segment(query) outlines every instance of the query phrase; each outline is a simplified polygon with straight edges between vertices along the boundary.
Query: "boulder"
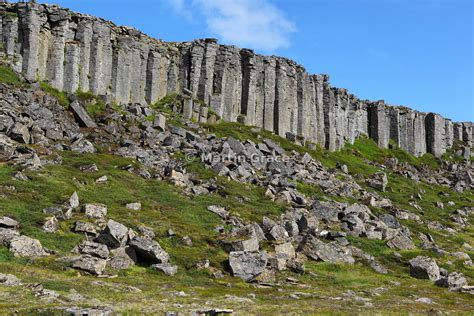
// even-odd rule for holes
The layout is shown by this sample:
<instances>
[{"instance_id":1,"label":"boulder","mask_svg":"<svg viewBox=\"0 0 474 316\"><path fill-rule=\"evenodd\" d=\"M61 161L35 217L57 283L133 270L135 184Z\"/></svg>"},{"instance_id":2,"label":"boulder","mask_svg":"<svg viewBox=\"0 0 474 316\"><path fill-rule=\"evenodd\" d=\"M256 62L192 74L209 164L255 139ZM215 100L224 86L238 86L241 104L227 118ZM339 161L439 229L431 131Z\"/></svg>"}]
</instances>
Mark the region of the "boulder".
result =
<instances>
[{"instance_id":1,"label":"boulder","mask_svg":"<svg viewBox=\"0 0 474 316\"><path fill-rule=\"evenodd\" d=\"M153 264L151 267L153 270L161 272L169 276L172 276L176 274L178 270L178 267L175 265L171 265L168 263L162 263L160 264Z\"/></svg>"},{"instance_id":2,"label":"boulder","mask_svg":"<svg viewBox=\"0 0 474 316\"><path fill-rule=\"evenodd\" d=\"M103 244L89 241L84 241L84 242L77 246L73 251L79 254L83 254L92 256L104 259L107 259L109 256L109 251L107 246Z\"/></svg>"},{"instance_id":3,"label":"boulder","mask_svg":"<svg viewBox=\"0 0 474 316\"><path fill-rule=\"evenodd\" d=\"M267 256L266 252L252 252L239 251L235 252L231 252L229 255L229 265L233 275L242 279L245 281L250 281L259 275L264 271L267 264Z\"/></svg>"},{"instance_id":4,"label":"boulder","mask_svg":"<svg viewBox=\"0 0 474 316\"><path fill-rule=\"evenodd\" d=\"M94 223L79 221L78 221L75 223L74 232L79 233L85 233L89 235L95 236L99 233L100 229L98 225Z\"/></svg>"},{"instance_id":5,"label":"boulder","mask_svg":"<svg viewBox=\"0 0 474 316\"><path fill-rule=\"evenodd\" d=\"M9 137L12 139L25 144L29 144L30 142L31 137L27 126L20 123L16 123L9 133Z\"/></svg>"},{"instance_id":6,"label":"boulder","mask_svg":"<svg viewBox=\"0 0 474 316\"><path fill-rule=\"evenodd\" d=\"M210 207L209 205L207 209L211 212L214 213L220 217L225 220L228 219L229 215L229 212L224 209L226 208L219 206L215 205L211 205Z\"/></svg>"},{"instance_id":7,"label":"boulder","mask_svg":"<svg viewBox=\"0 0 474 316\"><path fill-rule=\"evenodd\" d=\"M14 237L10 240L9 247L10 251L12 252L14 256L19 257L23 257L32 258L48 256L49 254L45 251L40 242L41 241L25 236L17 236L19 237Z\"/></svg>"},{"instance_id":8,"label":"boulder","mask_svg":"<svg viewBox=\"0 0 474 316\"><path fill-rule=\"evenodd\" d=\"M0 161L8 161L12 156L15 151L16 147L16 146L10 138L3 134L0 134Z\"/></svg>"},{"instance_id":9,"label":"boulder","mask_svg":"<svg viewBox=\"0 0 474 316\"><path fill-rule=\"evenodd\" d=\"M316 260L320 260L331 263L344 263L353 264L355 261L350 250L342 246L336 242L325 243L312 235L307 235L301 243L299 247L299 251L310 258Z\"/></svg>"},{"instance_id":10,"label":"boulder","mask_svg":"<svg viewBox=\"0 0 474 316\"><path fill-rule=\"evenodd\" d=\"M398 234L398 235L388 241L387 244L390 248L394 248L402 250L412 250L416 248L413 242L410 238L403 234Z\"/></svg>"},{"instance_id":11,"label":"boulder","mask_svg":"<svg viewBox=\"0 0 474 316\"><path fill-rule=\"evenodd\" d=\"M428 279L434 281L438 280L440 277L440 271L436 261L432 258L424 256L418 256L409 261L410 267L410 273L413 277L421 279Z\"/></svg>"},{"instance_id":12,"label":"boulder","mask_svg":"<svg viewBox=\"0 0 474 316\"><path fill-rule=\"evenodd\" d=\"M380 222L381 220L388 228L397 229L401 227L401 226L397 218L394 216L390 214L385 214L379 217Z\"/></svg>"},{"instance_id":13,"label":"boulder","mask_svg":"<svg viewBox=\"0 0 474 316\"><path fill-rule=\"evenodd\" d=\"M15 229L17 229L19 226L19 222L11 218L4 216L2 217L0 217L0 228Z\"/></svg>"},{"instance_id":14,"label":"boulder","mask_svg":"<svg viewBox=\"0 0 474 316\"><path fill-rule=\"evenodd\" d=\"M379 173L374 174L371 178L367 180L367 184L371 187L383 192L385 192L386 188L386 187L388 184L388 179L386 173L382 172L377 172Z\"/></svg>"},{"instance_id":15,"label":"boulder","mask_svg":"<svg viewBox=\"0 0 474 316\"><path fill-rule=\"evenodd\" d=\"M102 275L105 270L107 263L108 262L104 259L99 258L88 255L82 255L72 260L72 266L73 268L82 270L90 273L96 275Z\"/></svg>"},{"instance_id":16,"label":"boulder","mask_svg":"<svg viewBox=\"0 0 474 316\"><path fill-rule=\"evenodd\" d=\"M74 192L69 199L67 203L67 206L74 209L79 207L80 203L79 198L77 192Z\"/></svg>"},{"instance_id":17,"label":"boulder","mask_svg":"<svg viewBox=\"0 0 474 316\"><path fill-rule=\"evenodd\" d=\"M113 220L109 220L105 228L96 239L97 242L105 244L111 248L116 248L125 246L128 240L129 234L129 229L124 225Z\"/></svg>"},{"instance_id":18,"label":"boulder","mask_svg":"<svg viewBox=\"0 0 474 316\"><path fill-rule=\"evenodd\" d=\"M107 206L102 204L85 204L84 207L84 211L87 218L102 219L104 219L107 215Z\"/></svg>"},{"instance_id":19,"label":"boulder","mask_svg":"<svg viewBox=\"0 0 474 316\"><path fill-rule=\"evenodd\" d=\"M436 280L435 284L439 286L449 288L450 291L460 291L463 287L468 285L467 281L463 274L461 273L454 272L437 280Z\"/></svg>"},{"instance_id":20,"label":"boulder","mask_svg":"<svg viewBox=\"0 0 474 316\"><path fill-rule=\"evenodd\" d=\"M74 114L75 117L79 124L83 127L92 128L96 128L97 126L93 119L92 119L84 108L78 101L75 101L70 104L70 108Z\"/></svg>"},{"instance_id":21,"label":"boulder","mask_svg":"<svg viewBox=\"0 0 474 316\"><path fill-rule=\"evenodd\" d=\"M161 129L161 131L165 131L166 127L166 118L165 116L161 114L157 114L153 122L153 127L156 128Z\"/></svg>"},{"instance_id":22,"label":"boulder","mask_svg":"<svg viewBox=\"0 0 474 316\"><path fill-rule=\"evenodd\" d=\"M16 230L12 229L2 228L0 226L0 246L9 246L12 239L20 236L20 233Z\"/></svg>"},{"instance_id":23,"label":"boulder","mask_svg":"<svg viewBox=\"0 0 474 316\"><path fill-rule=\"evenodd\" d=\"M133 265L134 265L138 262L135 250L129 246L125 246L127 247L122 247L110 250L110 258L107 263L112 269L119 270L126 269Z\"/></svg>"},{"instance_id":24,"label":"boulder","mask_svg":"<svg viewBox=\"0 0 474 316\"><path fill-rule=\"evenodd\" d=\"M268 240L278 242L283 242L287 240L288 240L289 236L288 232L286 230L283 226L279 225L274 225L276 226L273 226L267 235Z\"/></svg>"},{"instance_id":25,"label":"boulder","mask_svg":"<svg viewBox=\"0 0 474 316\"><path fill-rule=\"evenodd\" d=\"M150 263L167 263L169 259L168 253L162 249L158 242L140 237L134 237L128 244L136 251L137 257L139 262Z\"/></svg>"},{"instance_id":26,"label":"boulder","mask_svg":"<svg viewBox=\"0 0 474 316\"><path fill-rule=\"evenodd\" d=\"M15 276L10 274L6 274L0 273L0 285L6 286L10 287L17 286L21 285L21 281Z\"/></svg>"},{"instance_id":27,"label":"boulder","mask_svg":"<svg viewBox=\"0 0 474 316\"><path fill-rule=\"evenodd\" d=\"M256 238L249 238L251 239L239 240L226 240L222 241L223 246L224 248L227 252L238 251L246 251L251 252L260 250L259 249L259 240Z\"/></svg>"},{"instance_id":28,"label":"boulder","mask_svg":"<svg viewBox=\"0 0 474 316\"><path fill-rule=\"evenodd\" d=\"M54 216L50 217L48 217L42 227L43 231L49 233L54 233L58 231L59 227L59 223L56 217Z\"/></svg>"}]
</instances>

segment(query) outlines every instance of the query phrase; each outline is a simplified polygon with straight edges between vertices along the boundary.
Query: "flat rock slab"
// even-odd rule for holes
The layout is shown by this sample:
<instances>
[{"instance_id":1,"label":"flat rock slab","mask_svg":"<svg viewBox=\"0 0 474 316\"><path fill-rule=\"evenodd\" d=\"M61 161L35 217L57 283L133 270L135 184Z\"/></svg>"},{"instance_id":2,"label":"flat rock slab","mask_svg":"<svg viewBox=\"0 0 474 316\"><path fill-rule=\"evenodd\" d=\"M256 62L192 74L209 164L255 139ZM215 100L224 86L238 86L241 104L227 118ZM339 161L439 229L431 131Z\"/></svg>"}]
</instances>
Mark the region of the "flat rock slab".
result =
<instances>
[{"instance_id":1,"label":"flat rock slab","mask_svg":"<svg viewBox=\"0 0 474 316\"><path fill-rule=\"evenodd\" d=\"M77 102L73 102L70 104L70 108L73 112L75 116L78 121L79 125L89 128L95 128L98 126L97 125L84 108L80 103L76 101Z\"/></svg>"}]
</instances>

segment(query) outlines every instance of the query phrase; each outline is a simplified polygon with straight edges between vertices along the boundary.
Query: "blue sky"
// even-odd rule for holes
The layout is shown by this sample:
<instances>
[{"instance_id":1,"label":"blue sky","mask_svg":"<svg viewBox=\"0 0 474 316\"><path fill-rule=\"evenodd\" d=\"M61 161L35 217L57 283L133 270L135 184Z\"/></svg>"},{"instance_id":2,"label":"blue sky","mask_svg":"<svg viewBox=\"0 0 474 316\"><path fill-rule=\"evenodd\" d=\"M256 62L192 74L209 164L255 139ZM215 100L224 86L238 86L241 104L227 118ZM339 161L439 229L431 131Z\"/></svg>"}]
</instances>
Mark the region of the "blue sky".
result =
<instances>
[{"instance_id":1,"label":"blue sky","mask_svg":"<svg viewBox=\"0 0 474 316\"><path fill-rule=\"evenodd\" d=\"M56 3L74 10L99 16L113 21L117 24L133 26L154 37L170 41L184 41L198 38L215 37L222 43L251 48L257 52L288 57L303 65L311 73L325 73L330 75L332 85L344 88L361 98L374 100L383 99L389 104L409 106L421 111L435 112L457 121L474 121L473 72L474 46L473 1L469 0L127 0L56 0L40 2Z\"/></svg>"}]
</instances>

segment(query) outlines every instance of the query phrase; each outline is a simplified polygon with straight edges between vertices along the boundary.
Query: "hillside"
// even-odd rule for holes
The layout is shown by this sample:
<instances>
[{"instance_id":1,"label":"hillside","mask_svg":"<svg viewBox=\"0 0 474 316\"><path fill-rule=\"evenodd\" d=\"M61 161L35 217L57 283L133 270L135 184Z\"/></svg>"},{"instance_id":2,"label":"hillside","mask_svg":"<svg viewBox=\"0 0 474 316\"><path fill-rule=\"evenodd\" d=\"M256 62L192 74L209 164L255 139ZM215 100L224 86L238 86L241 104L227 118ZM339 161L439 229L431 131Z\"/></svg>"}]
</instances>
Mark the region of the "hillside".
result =
<instances>
[{"instance_id":1,"label":"hillside","mask_svg":"<svg viewBox=\"0 0 474 316\"><path fill-rule=\"evenodd\" d=\"M6 313L51 312L69 314L92 313L201 313L233 312L237 314L274 314L432 312L469 313L473 308L474 278L473 176L472 159L466 147L459 143L441 157L426 154L418 158L408 154L393 142L383 150L373 140L362 136L335 153L317 146L301 146L262 129L233 122L199 123L179 115L188 97L172 93L151 105L107 103L90 93L65 94L43 82L28 83L7 67L0 66L0 297L0 309Z\"/></svg>"}]
</instances>

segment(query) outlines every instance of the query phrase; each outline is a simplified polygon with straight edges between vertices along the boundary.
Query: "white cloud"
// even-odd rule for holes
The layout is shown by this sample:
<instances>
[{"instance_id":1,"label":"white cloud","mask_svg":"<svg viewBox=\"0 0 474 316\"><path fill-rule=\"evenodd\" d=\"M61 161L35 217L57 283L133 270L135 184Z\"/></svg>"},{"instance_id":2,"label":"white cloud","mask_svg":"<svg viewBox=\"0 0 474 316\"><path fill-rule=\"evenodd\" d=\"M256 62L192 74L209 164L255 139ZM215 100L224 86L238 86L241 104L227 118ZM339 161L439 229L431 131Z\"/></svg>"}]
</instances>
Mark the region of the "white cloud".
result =
<instances>
[{"instance_id":1,"label":"white cloud","mask_svg":"<svg viewBox=\"0 0 474 316\"><path fill-rule=\"evenodd\" d=\"M183 16L188 18L194 16L196 11L204 17L208 30L226 44L234 44L238 46L268 51L289 47L290 43L289 37L291 33L296 31L294 24L284 16L280 10L266 0L165 0L172 6L174 10Z\"/></svg>"}]
</instances>

